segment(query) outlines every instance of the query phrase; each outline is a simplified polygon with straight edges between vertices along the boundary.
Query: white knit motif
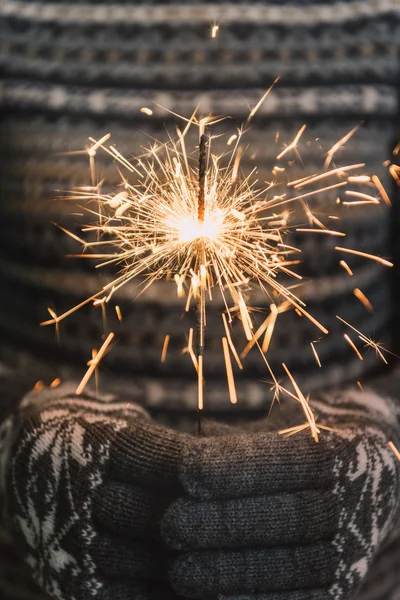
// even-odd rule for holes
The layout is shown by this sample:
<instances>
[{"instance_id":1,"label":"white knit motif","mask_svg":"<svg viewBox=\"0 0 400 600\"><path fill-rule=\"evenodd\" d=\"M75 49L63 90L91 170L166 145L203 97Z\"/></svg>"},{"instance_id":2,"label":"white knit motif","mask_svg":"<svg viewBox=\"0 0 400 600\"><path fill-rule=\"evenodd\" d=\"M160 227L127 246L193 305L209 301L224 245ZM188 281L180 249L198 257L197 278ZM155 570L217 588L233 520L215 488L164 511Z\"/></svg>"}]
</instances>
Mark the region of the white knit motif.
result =
<instances>
[{"instance_id":1,"label":"white knit motif","mask_svg":"<svg viewBox=\"0 0 400 600\"><path fill-rule=\"evenodd\" d=\"M333 542L338 554L339 560L335 575L335 583L329 591L330 597L336 600L346 599L358 589L367 573L374 555L387 535L399 506L399 477L397 460L388 446L384 434L377 428L370 427L350 434L352 449L351 456L338 453L335 459L334 468L335 483L333 493L338 497L340 508L338 529Z\"/></svg>"},{"instance_id":2,"label":"white knit motif","mask_svg":"<svg viewBox=\"0 0 400 600\"><path fill-rule=\"evenodd\" d=\"M29 395L25 400L23 410L31 411L43 407L40 413L35 412L34 428L23 427L12 455L9 495L13 497L13 524L25 543L25 561L30 565L36 581L51 597L60 600L76 600L74 590L85 590L88 596L96 597L103 584L99 578L91 554L92 545L98 534L92 520L92 504L98 489L103 484L103 476L109 456L112 435L126 427L128 423L125 416L138 414L138 409L125 403L105 404L100 401L92 401L66 395L61 386L58 400L55 390L49 390L42 396ZM99 424L105 427L101 441L90 432ZM68 548L72 538L79 549L79 556L74 556ZM0 448L0 456L4 455Z\"/></svg>"}]
</instances>

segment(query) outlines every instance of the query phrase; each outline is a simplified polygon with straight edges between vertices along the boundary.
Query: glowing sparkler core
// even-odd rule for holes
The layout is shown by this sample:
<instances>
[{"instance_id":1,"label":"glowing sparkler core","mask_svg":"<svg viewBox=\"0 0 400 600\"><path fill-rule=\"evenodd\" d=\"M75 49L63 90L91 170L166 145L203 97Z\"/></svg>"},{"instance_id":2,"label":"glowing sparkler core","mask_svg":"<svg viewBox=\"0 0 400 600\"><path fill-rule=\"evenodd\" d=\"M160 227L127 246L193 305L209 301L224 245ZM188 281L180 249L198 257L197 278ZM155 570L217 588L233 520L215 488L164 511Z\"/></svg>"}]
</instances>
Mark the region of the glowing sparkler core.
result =
<instances>
[{"instance_id":1,"label":"glowing sparkler core","mask_svg":"<svg viewBox=\"0 0 400 600\"><path fill-rule=\"evenodd\" d=\"M202 222L198 220L197 215L190 215L178 217L176 223L172 222L170 223L171 229L176 229L179 240L184 243L190 243L199 240L203 240L205 243L210 242L217 242L223 231L224 219L224 215L222 211L217 209L212 213L206 209L204 215L204 219Z\"/></svg>"}]
</instances>

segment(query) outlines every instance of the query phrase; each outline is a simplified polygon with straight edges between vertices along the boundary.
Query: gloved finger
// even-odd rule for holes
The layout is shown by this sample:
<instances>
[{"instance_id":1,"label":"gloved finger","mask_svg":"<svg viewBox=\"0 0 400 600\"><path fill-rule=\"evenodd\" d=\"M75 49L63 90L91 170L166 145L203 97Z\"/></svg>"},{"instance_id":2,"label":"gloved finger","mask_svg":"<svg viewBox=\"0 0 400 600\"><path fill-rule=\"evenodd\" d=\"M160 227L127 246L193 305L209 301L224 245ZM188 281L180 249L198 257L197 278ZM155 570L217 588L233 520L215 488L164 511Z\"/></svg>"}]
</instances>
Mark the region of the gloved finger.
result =
<instances>
[{"instance_id":1,"label":"gloved finger","mask_svg":"<svg viewBox=\"0 0 400 600\"><path fill-rule=\"evenodd\" d=\"M241 434L203 439L197 439L188 444L184 453L181 469L181 481L187 493L198 498L211 499L241 497L287 491L328 487L333 485L333 470L335 455L341 445L347 442L327 431L317 444L307 431L287 439L276 433Z\"/></svg>"},{"instance_id":2,"label":"gloved finger","mask_svg":"<svg viewBox=\"0 0 400 600\"><path fill-rule=\"evenodd\" d=\"M150 536L154 537L158 535L161 518L167 508L171 503L172 497L167 494L163 495L136 485L111 481L106 483L100 488L93 501L93 518L99 531L105 531L119 536L130 537Z\"/></svg>"},{"instance_id":3,"label":"gloved finger","mask_svg":"<svg viewBox=\"0 0 400 600\"><path fill-rule=\"evenodd\" d=\"M161 553L161 549L155 544L145 539L132 541L116 536L99 536L92 543L91 554L93 561L97 566L99 571L103 576L114 577L125 577L135 579L163 579L165 576L165 570Z\"/></svg>"},{"instance_id":4,"label":"gloved finger","mask_svg":"<svg viewBox=\"0 0 400 600\"><path fill-rule=\"evenodd\" d=\"M179 499L168 508L163 519L161 529L163 539L170 548L180 550L210 548L238 548L289 544L298 542L304 544L329 538L333 533L337 525L339 509L337 499L330 489L316 491L312 490L299 492L223 500L199 502L189 497Z\"/></svg>"},{"instance_id":5,"label":"gloved finger","mask_svg":"<svg viewBox=\"0 0 400 600\"><path fill-rule=\"evenodd\" d=\"M302 591L289 592L287 591L274 593L254 593L225 596L227 595L220 595L218 600L326 600L329 596L329 589L318 589Z\"/></svg>"},{"instance_id":6,"label":"gloved finger","mask_svg":"<svg viewBox=\"0 0 400 600\"><path fill-rule=\"evenodd\" d=\"M113 439L110 450L110 479L131 483L135 483L161 490L167 489L171 492L181 490L177 476L178 469L180 464L185 440L189 437L183 434L144 419L135 419L117 432Z\"/></svg>"},{"instance_id":7,"label":"gloved finger","mask_svg":"<svg viewBox=\"0 0 400 600\"><path fill-rule=\"evenodd\" d=\"M166 581L160 582L135 581L130 579L105 580L102 587L96 597L100 600L179 600L177 595L170 587Z\"/></svg>"},{"instance_id":8,"label":"gloved finger","mask_svg":"<svg viewBox=\"0 0 400 600\"><path fill-rule=\"evenodd\" d=\"M188 598L198 598L239 593L298 591L327 587L332 583L338 558L333 546L329 541L312 545L274 548L270 549L257 548L249 550L209 551L186 553L179 556L170 564L169 579L176 592Z\"/></svg>"}]
</instances>

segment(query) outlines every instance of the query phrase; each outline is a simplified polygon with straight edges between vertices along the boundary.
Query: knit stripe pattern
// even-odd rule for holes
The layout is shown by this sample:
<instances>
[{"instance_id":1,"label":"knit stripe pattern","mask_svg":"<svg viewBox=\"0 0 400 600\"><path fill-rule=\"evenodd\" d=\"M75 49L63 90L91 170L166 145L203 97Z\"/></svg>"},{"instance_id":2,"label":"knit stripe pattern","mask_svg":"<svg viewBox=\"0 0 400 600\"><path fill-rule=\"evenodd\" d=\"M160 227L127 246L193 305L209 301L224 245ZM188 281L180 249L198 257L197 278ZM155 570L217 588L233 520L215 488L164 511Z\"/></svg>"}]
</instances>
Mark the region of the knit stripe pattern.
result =
<instances>
[{"instance_id":1,"label":"knit stripe pattern","mask_svg":"<svg viewBox=\"0 0 400 600\"><path fill-rule=\"evenodd\" d=\"M90 307L72 316L62 327L62 345L59 349L49 328L38 328L50 305L59 313L95 292L112 277L109 270L96 271L88 262L64 257L81 250L74 241L52 225L52 221L79 233L79 216L71 215L70 203L54 202L54 191L88 183L87 156L61 154L86 147L90 136L98 138L108 131L120 151L128 156L140 154L152 138L165 139L165 126L173 128L176 123L163 108L188 116L199 102L203 113L229 114L234 124L242 122L276 76L281 79L257 114L247 139L256 154L260 180L270 179L278 147L274 143L277 130L282 144L292 139L303 123L307 123L309 139L322 141L302 149L305 169L296 163L291 174L302 176L321 168L325 151L363 119L365 124L336 157L340 164L365 161L388 188L391 184L382 165L394 144L394 123L398 110L397 86L400 10L397 1L298 2L222 3L121 2L110 5L104 2L42 2L5 0L0 8L2 86L0 209L4 232L0 241L0 264L3 286L0 302L1 356L9 362L32 369L38 377L76 376L103 332L101 315ZM343 339L344 327L335 317L337 313L366 334L390 344L390 290L388 270L352 256L350 261L355 276L350 279L339 265L332 241L325 236L292 240L303 249L303 274L317 280L306 289L308 310L322 319L332 335L318 346L325 373L317 367L308 341L315 338L315 328L291 311L283 315L270 346L270 365L277 369L284 358L301 385L310 390L349 379L356 380L379 366L379 359L370 351L362 363ZM128 286L114 297L125 317L118 344L106 360L109 375L102 385L125 387L132 399L155 409L194 410L196 403L196 384L190 359L179 355L195 315L182 319L173 284L159 282L150 293L133 302L135 290ZM345 245L383 256L390 255L390 210L361 207L341 212ZM223 410L228 406L220 339L223 334L219 305L214 305L208 318L206 375L209 382L210 406ZM257 381L265 375L265 366L256 352L249 354L246 371L238 376L238 396L244 410L259 410L265 406L265 388ZM114 164L100 156L99 168L111 185L118 184ZM351 293L356 286L363 290L376 309L371 315ZM166 333L171 334L168 361L160 365L160 351ZM239 322L232 333L240 348L244 343ZM210 39L210 23L221 24L217 39ZM267 308L269 301L255 295L254 305ZM150 119L139 110L148 105L155 111ZM243 164L244 171L254 166L249 157ZM110 313L110 327L119 327Z\"/></svg>"}]
</instances>

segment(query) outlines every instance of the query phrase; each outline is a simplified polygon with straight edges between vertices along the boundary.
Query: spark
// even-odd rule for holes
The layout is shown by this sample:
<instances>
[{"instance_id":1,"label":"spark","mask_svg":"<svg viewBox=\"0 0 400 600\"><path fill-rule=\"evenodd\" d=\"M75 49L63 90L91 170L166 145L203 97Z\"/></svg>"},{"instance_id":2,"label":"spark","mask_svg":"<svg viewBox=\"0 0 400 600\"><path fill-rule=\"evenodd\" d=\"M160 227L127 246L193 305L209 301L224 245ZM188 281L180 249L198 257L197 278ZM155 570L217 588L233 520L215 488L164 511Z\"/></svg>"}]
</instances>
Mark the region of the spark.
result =
<instances>
[{"instance_id":1,"label":"spark","mask_svg":"<svg viewBox=\"0 0 400 600\"><path fill-rule=\"evenodd\" d=\"M277 157L278 161L279 160L287 153L292 150L296 148L300 139L306 128L306 125L304 124L297 133L294 139Z\"/></svg>"},{"instance_id":2,"label":"spark","mask_svg":"<svg viewBox=\"0 0 400 600\"><path fill-rule=\"evenodd\" d=\"M266 330L262 346L262 351L264 354L268 352L269 347L276 322L279 313L277 308L275 304L270 304L270 316Z\"/></svg>"},{"instance_id":3,"label":"spark","mask_svg":"<svg viewBox=\"0 0 400 600\"><path fill-rule=\"evenodd\" d=\"M235 384L232 366L229 349L229 345L226 337L222 337L222 344L226 370L230 400L232 404L237 404L237 397Z\"/></svg>"},{"instance_id":4,"label":"spark","mask_svg":"<svg viewBox=\"0 0 400 600\"><path fill-rule=\"evenodd\" d=\"M397 184L398 185L400 185L400 166L395 164L391 164L389 167L389 172Z\"/></svg>"},{"instance_id":5,"label":"spark","mask_svg":"<svg viewBox=\"0 0 400 600\"><path fill-rule=\"evenodd\" d=\"M194 332L193 328L190 328L189 333L188 345L187 349L192 361L197 373L199 368L197 358L194 352L193 347L193 338Z\"/></svg>"},{"instance_id":6,"label":"spark","mask_svg":"<svg viewBox=\"0 0 400 600\"><path fill-rule=\"evenodd\" d=\"M86 242L82 239L77 236L68 230L55 223L53 223L53 224L66 234L76 241L80 243L84 246L86 245ZM49 311L50 313L50 308Z\"/></svg>"},{"instance_id":7,"label":"spark","mask_svg":"<svg viewBox=\"0 0 400 600\"><path fill-rule=\"evenodd\" d=\"M351 276L353 276L353 272L349 266L344 260L340 260L339 264L340 264L345 271Z\"/></svg>"},{"instance_id":8,"label":"spark","mask_svg":"<svg viewBox=\"0 0 400 600\"><path fill-rule=\"evenodd\" d=\"M242 157L243 152L243 148L239 146L236 153L235 160L233 166L231 178L232 183L236 182L238 175L240 162Z\"/></svg>"},{"instance_id":9,"label":"spark","mask_svg":"<svg viewBox=\"0 0 400 600\"><path fill-rule=\"evenodd\" d=\"M284 429L278 431L278 434L282 435L286 438L290 437L299 433L311 427L308 421L300 425ZM318 429L320 429L332 432L336 432L339 430L328 426L322 425L318 422Z\"/></svg>"},{"instance_id":10,"label":"spark","mask_svg":"<svg viewBox=\"0 0 400 600\"><path fill-rule=\"evenodd\" d=\"M240 369L243 370L243 366L240 360L239 356L235 347L232 340L227 320L225 315L223 312L222 317L225 331L229 346L237 364Z\"/></svg>"},{"instance_id":11,"label":"spark","mask_svg":"<svg viewBox=\"0 0 400 600\"><path fill-rule=\"evenodd\" d=\"M363 358L360 352L351 339L348 334L344 334L344 337L345 339L352 348L358 357L362 362Z\"/></svg>"},{"instance_id":12,"label":"spark","mask_svg":"<svg viewBox=\"0 0 400 600\"><path fill-rule=\"evenodd\" d=\"M214 24L211 29L211 36L212 38L216 38L219 31L219 25L215 24Z\"/></svg>"},{"instance_id":13,"label":"spark","mask_svg":"<svg viewBox=\"0 0 400 600\"><path fill-rule=\"evenodd\" d=\"M45 387L45 385L43 381L42 380L38 380L34 386L32 391L37 392L38 392L44 389Z\"/></svg>"},{"instance_id":14,"label":"spark","mask_svg":"<svg viewBox=\"0 0 400 600\"><path fill-rule=\"evenodd\" d=\"M378 176L377 175L373 175L371 179L381 196L383 200L387 206L391 206L392 204L390 199L385 189Z\"/></svg>"},{"instance_id":15,"label":"spark","mask_svg":"<svg viewBox=\"0 0 400 600\"><path fill-rule=\"evenodd\" d=\"M50 384L50 388L55 389L53 388L57 388L61 383L61 379L59 378L55 378Z\"/></svg>"},{"instance_id":16,"label":"spark","mask_svg":"<svg viewBox=\"0 0 400 600\"><path fill-rule=\"evenodd\" d=\"M357 385L361 391L364 391L364 389L360 381L357 381Z\"/></svg>"},{"instance_id":17,"label":"spark","mask_svg":"<svg viewBox=\"0 0 400 600\"><path fill-rule=\"evenodd\" d=\"M142 107L141 110L141 112L149 116L152 116L153 115L153 111L149 108L145 107Z\"/></svg>"},{"instance_id":18,"label":"spark","mask_svg":"<svg viewBox=\"0 0 400 600\"><path fill-rule=\"evenodd\" d=\"M349 176L348 178L348 182L351 183L368 183L371 181L371 177L367 175L359 175L357 176Z\"/></svg>"},{"instance_id":19,"label":"spark","mask_svg":"<svg viewBox=\"0 0 400 600\"><path fill-rule=\"evenodd\" d=\"M119 321L122 322L123 319L120 307L118 306L120 305L116 305L115 308L116 314Z\"/></svg>"},{"instance_id":20,"label":"spark","mask_svg":"<svg viewBox=\"0 0 400 600\"><path fill-rule=\"evenodd\" d=\"M391 449L395 455L398 460L400 461L400 453L399 451L392 441L389 441L388 444Z\"/></svg>"},{"instance_id":21,"label":"spark","mask_svg":"<svg viewBox=\"0 0 400 600\"><path fill-rule=\"evenodd\" d=\"M279 77L274 80L274 81L256 105L250 112L246 122L248 124L254 116L265 101L274 87L278 81Z\"/></svg>"},{"instance_id":22,"label":"spark","mask_svg":"<svg viewBox=\"0 0 400 600\"><path fill-rule=\"evenodd\" d=\"M56 338L58 341L59 342L60 341L60 337L59 324L57 320L57 316L54 310L50 307L47 308L47 309L50 315L55 321L55 328Z\"/></svg>"},{"instance_id":23,"label":"spark","mask_svg":"<svg viewBox=\"0 0 400 600\"><path fill-rule=\"evenodd\" d=\"M319 367L322 367L320 359L318 354L316 350L313 342L310 342L311 346L316 362Z\"/></svg>"},{"instance_id":24,"label":"spark","mask_svg":"<svg viewBox=\"0 0 400 600\"><path fill-rule=\"evenodd\" d=\"M282 435L285 437L290 437L310 427L308 421L300 425L284 429L278 431L278 434Z\"/></svg>"},{"instance_id":25,"label":"spark","mask_svg":"<svg viewBox=\"0 0 400 600\"><path fill-rule=\"evenodd\" d=\"M312 196L334 189L345 186L347 185L347 181L343 181L345 182L340 182L326 187L311 191L295 197L296 200L304 199L304 198Z\"/></svg>"},{"instance_id":26,"label":"spark","mask_svg":"<svg viewBox=\"0 0 400 600\"><path fill-rule=\"evenodd\" d=\"M335 317L358 334L359 339L365 343L365 347L374 349L376 353L386 365L388 362L382 352L386 352L395 356L394 354L385 348L379 343L370 338L363 334L357 329L341 317L337 315Z\"/></svg>"},{"instance_id":27,"label":"spark","mask_svg":"<svg viewBox=\"0 0 400 600\"><path fill-rule=\"evenodd\" d=\"M111 332L107 337L103 344L97 353L90 362L89 368L76 390L76 395L80 395L83 391L105 353L112 340L115 334Z\"/></svg>"},{"instance_id":28,"label":"spark","mask_svg":"<svg viewBox=\"0 0 400 600\"><path fill-rule=\"evenodd\" d=\"M98 149L99 148L111 137L111 133L107 133L99 140L95 143L91 147L88 151L89 156L93 156L94 157Z\"/></svg>"},{"instance_id":29,"label":"spark","mask_svg":"<svg viewBox=\"0 0 400 600\"><path fill-rule=\"evenodd\" d=\"M253 333L252 332L253 326L248 309L241 293L239 292L238 302L241 319L243 327L247 340L251 341L253 337Z\"/></svg>"},{"instance_id":30,"label":"spark","mask_svg":"<svg viewBox=\"0 0 400 600\"><path fill-rule=\"evenodd\" d=\"M301 228L297 228L296 230L297 232L312 233L326 234L327 235L344 237L347 235L346 234L342 232L325 229Z\"/></svg>"},{"instance_id":31,"label":"spark","mask_svg":"<svg viewBox=\"0 0 400 600\"><path fill-rule=\"evenodd\" d=\"M282 363L283 368L288 376L295 391L297 395L291 395L300 402L306 417L311 430L312 436L317 443L318 440L319 429L316 427L315 417L311 409L307 400L300 389L291 373L285 364L286 363Z\"/></svg>"},{"instance_id":32,"label":"spark","mask_svg":"<svg viewBox=\"0 0 400 600\"><path fill-rule=\"evenodd\" d=\"M353 249L341 247L336 246L335 250L352 254L372 260L373 260L385 266L389 267L393 267L395 265L389 261L381 257Z\"/></svg>"},{"instance_id":33,"label":"spark","mask_svg":"<svg viewBox=\"0 0 400 600\"><path fill-rule=\"evenodd\" d=\"M272 310L270 313L261 325L253 336L252 340L248 342L248 343L240 355L242 359L246 358L249 352L266 330L272 317ZM291 308L290 302L284 302L278 308L278 313L284 312L290 308Z\"/></svg>"},{"instance_id":34,"label":"spark","mask_svg":"<svg viewBox=\"0 0 400 600\"><path fill-rule=\"evenodd\" d=\"M379 200L376 198L370 195L356 191L351 190L347 190L346 189L345 194L352 197L356 197L362 199L361 201L355 201L349 202L343 201L343 205L369 204L379 204Z\"/></svg>"},{"instance_id":35,"label":"spark","mask_svg":"<svg viewBox=\"0 0 400 600\"><path fill-rule=\"evenodd\" d=\"M161 363L165 363L167 354L168 347L170 339L170 335L168 333L165 337L162 350L161 357Z\"/></svg>"},{"instance_id":36,"label":"spark","mask_svg":"<svg viewBox=\"0 0 400 600\"><path fill-rule=\"evenodd\" d=\"M368 311L373 312L373 306L369 300L366 296L359 288L354 288L353 292L356 298L365 306Z\"/></svg>"},{"instance_id":37,"label":"spark","mask_svg":"<svg viewBox=\"0 0 400 600\"><path fill-rule=\"evenodd\" d=\"M344 136L337 142L333 145L327 153L327 157L325 163L325 168L328 168L332 160L335 153L354 135L359 128L361 124L361 123L356 126Z\"/></svg>"},{"instance_id":38,"label":"spark","mask_svg":"<svg viewBox=\"0 0 400 600\"><path fill-rule=\"evenodd\" d=\"M95 384L96 394L98 397L99 387L99 372L97 366L97 364L94 372L95 376ZM90 366L91 362L95 361L96 358L98 354L98 350L95 348L93 348L92 351L92 360L88 362L87 366Z\"/></svg>"}]
</instances>

